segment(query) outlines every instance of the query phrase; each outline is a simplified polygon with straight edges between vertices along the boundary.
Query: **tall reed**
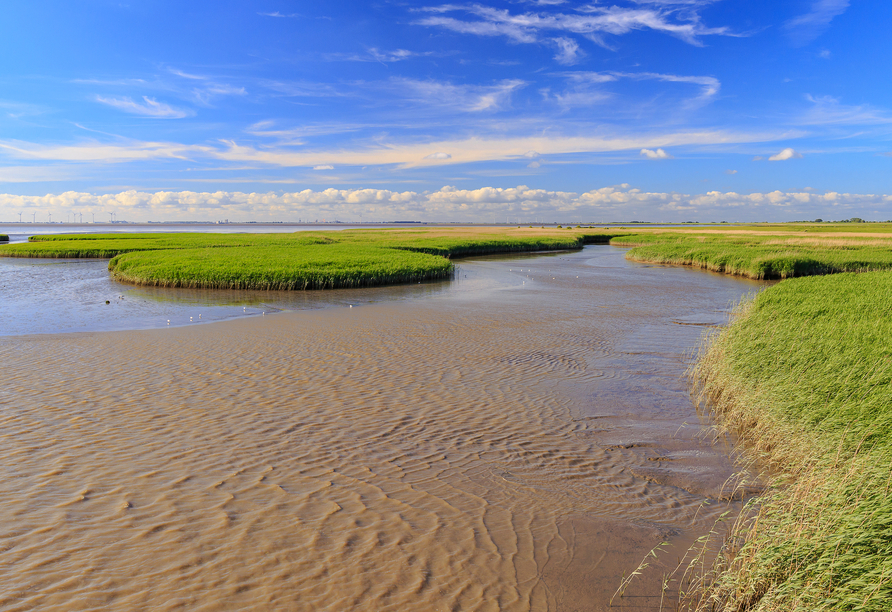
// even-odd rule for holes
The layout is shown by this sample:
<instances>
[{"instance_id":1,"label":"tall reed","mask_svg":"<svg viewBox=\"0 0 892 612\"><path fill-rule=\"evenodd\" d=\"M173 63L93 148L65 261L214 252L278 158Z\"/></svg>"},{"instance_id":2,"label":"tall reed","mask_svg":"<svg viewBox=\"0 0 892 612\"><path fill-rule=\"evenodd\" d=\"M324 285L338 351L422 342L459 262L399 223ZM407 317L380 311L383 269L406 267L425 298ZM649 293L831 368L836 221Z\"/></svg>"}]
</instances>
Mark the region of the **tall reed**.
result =
<instances>
[{"instance_id":1,"label":"tall reed","mask_svg":"<svg viewBox=\"0 0 892 612\"><path fill-rule=\"evenodd\" d=\"M770 488L747 505L733 528L725 554L700 576L702 588L695 591L686 602L696 610L772 611L839 610L889 611L892 606L892 346L892 272L878 272L789 280L768 289L740 307L732 324L710 341L691 373L701 401L713 411L720 425L739 439L746 461L761 470Z\"/></svg>"}]
</instances>

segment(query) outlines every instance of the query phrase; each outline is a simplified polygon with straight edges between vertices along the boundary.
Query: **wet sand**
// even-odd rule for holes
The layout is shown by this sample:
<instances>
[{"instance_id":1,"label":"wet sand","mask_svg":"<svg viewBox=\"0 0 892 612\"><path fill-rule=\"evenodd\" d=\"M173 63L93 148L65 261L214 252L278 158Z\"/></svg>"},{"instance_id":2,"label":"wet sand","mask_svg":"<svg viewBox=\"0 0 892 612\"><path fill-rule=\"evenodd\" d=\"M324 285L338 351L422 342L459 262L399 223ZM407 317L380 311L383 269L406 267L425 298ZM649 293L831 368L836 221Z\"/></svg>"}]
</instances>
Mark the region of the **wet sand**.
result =
<instances>
[{"instance_id":1,"label":"wet sand","mask_svg":"<svg viewBox=\"0 0 892 612\"><path fill-rule=\"evenodd\" d=\"M566 255L462 262L471 290L439 293L423 299L271 315L175 329L0 338L3 379L0 402L0 610L604 610L618 584L656 544L666 540L674 547L614 604L619 609L656 610L660 602L659 574L724 511L723 484L733 471L724 449L705 438L681 375L704 327L721 322L732 302L757 284L690 270L631 264L609 246Z\"/></svg>"}]
</instances>

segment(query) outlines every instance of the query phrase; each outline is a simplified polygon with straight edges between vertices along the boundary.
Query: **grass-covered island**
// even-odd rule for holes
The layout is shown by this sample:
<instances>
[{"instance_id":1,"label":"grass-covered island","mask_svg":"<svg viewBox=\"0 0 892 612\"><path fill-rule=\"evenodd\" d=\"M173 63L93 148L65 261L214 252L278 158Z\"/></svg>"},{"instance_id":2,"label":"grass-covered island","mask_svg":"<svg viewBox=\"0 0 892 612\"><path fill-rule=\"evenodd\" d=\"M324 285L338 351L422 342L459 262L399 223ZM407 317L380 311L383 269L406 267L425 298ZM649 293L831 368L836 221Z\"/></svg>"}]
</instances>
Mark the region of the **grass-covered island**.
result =
<instances>
[{"instance_id":1,"label":"grass-covered island","mask_svg":"<svg viewBox=\"0 0 892 612\"><path fill-rule=\"evenodd\" d=\"M9 240L9 239L8 235L4 234L0 234L0 242L8 242Z\"/></svg>"},{"instance_id":2,"label":"grass-covered island","mask_svg":"<svg viewBox=\"0 0 892 612\"><path fill-rule=\"evenodd\" d=\"M605 243L616 234L596 230L528 228L440 228L435 229L302 232L283 234L212 234L208 233L47 235L32 237L28 243L0 246L0 257L110 258L109 271L118 280L134 284L168 287L278 290L347 288L423 281L450 277L454 269L452 258L472 255L581 248L586 243Z\"/></svg>"}]
</instances>

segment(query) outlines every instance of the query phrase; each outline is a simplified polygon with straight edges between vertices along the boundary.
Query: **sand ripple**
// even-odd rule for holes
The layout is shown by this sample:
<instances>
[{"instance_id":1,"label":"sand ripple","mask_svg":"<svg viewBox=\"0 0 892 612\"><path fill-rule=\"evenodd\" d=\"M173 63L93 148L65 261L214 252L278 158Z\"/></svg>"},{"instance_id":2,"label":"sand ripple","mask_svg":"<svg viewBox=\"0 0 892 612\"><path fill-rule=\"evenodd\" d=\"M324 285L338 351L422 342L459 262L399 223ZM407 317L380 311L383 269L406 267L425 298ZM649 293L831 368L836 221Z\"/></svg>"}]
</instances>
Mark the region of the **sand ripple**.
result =
<instances>
[{"instance_id":1,"label":"sand ripple","mask_svg":"<svg viewBox=\"0 0 892 612\"><path fill-rule=\"evenodd\" d=\"M730 468L722 452L698 439L699 425L679 375L700 329L671 323L677 309L717 311L751 285L700 274L700 296L678 287L678 278L659 283L659 269L641 268L642 281L606 271L577 255L557 271L554 259L532 259L524 266L549 275L548 283L517 274L517 288L491 295L291 313L181 329L0 339L3 380L0 397L0 610L491 610L602 609L622 572L627 572L661 539L691 537L709 526L723 507L702 503L719 497ZM653 343L640 330L649 325ZM637 610L654 602L640 598Z\"/></svg>"}]
</instances>

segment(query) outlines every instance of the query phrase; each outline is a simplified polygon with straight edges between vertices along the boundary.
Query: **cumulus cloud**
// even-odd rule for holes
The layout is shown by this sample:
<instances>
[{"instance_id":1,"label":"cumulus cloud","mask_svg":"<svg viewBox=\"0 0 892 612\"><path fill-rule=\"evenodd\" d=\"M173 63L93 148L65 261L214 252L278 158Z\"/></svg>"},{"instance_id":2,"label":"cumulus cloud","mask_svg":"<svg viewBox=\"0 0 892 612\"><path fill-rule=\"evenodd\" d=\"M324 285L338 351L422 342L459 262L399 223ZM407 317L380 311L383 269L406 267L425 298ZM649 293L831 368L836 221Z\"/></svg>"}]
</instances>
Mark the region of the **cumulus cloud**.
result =
<instances>
[{"instance_id":1,"label":"cumulus cloud","mask_svg":"<svg viewBox=\"0 0 892 612\"><path fill-rule=\"evenodd\" d=\"M768 158L769 161L784 161L792 159L801 159L803 156L791 148L786 148L774 155Z\"/></svg>"},{"instance_id":2,"label":"cumulus cloud","mask_svg":"<svg viewBox=\"0 0 892 612\"><path fill-rule=\"evenodd\" d=\"M143 96L144 103L135 102L130 97L118 98L107 98L100 96L96 96L96 101L113 107L126 112L146 117L157 118L183 118L189 116L188 112L182 109L178 109L149 97Z\"/></svg>"},{"instance_id":3,"label":"cumulus cloud","mask_svg":"<svg viewBox=\"0 0 892 612\"><path fill-rule=\"evenodd\" d=\"M729 175L734 175L738 173L738 171L730 169L725 171L725 173Z\"/></svg>"},{"instance_id":4,"label":"cumulus cloud","mask_svg":"<svg viewBox=\"0 0 892 612\"><path fill-rule=\"evenodd\" d=\"M661 159L673 159L673 156L669 154L661 148L654 150L645 148L640 150L640 155L647 158L656 160Z\"/></svg>"},{"instance_id":5,"label":"cumulus cloud","mask_svg":"<svg viewBox=\"0 0 892 612\"><path fill-rule=\"evenodd\" d=\"M329 165L318 165L313 167L314 170L333 170L335 166Z\"/></svg>"},{"instance_id":6,"label":"cumulus cloud","mask_svg":"<svg viewBox=\"0 0 892 612\"><path fill-rule=\"evenodd\" d=\"M428 155L424 157L424 159L437 160L444 160L451 159L452 156L448 153L442 152L436 152Z\"/></svg>"},{"instance_id":7,"label":"cumulus cloud","mask_svg":"<svg viewBox=\"0 0 892 612\"><path fill-rule=\"evenodd\" d=\"M486 221L506 215L586 221L634 219L666 220L688 219L693 215L722 215L729 220L760 220L771 217L786 219L818 216L844 218L855 216L870 218L892 206L892 195L801 191L746 194L714 191L694 195L674 192L646 192L624 184L594 189L583 193L536 189L523 185L510 188L484 187L477 189L459 189L450 185L431 192L397 191L382 189L331 189L276 193L162 191L154 193L131 190L113 194L70 192L40 196L0 195L0 218L17 218L18 212L35 213L40 217L71 212L102 215L114 212L119 220L137 221L158 220L204 220L211 219L295 221L300 218L353 219L361 212L366 219L389 220L404 218L432 221L469 220Z\"/></svg>"},{"instance_id":8,"label":"cumulus cloud","mask_svg":"<svg viewBox=\"0 0 892 612\"><path fill-rule=\"evenodd\" d=\"M849 0L813 0L809 11L786 22L784 26L794 45L802 46L812 41L822 34L829 26L832 20L846 11L850 4Z\"/></svg>"}]
</instances>

